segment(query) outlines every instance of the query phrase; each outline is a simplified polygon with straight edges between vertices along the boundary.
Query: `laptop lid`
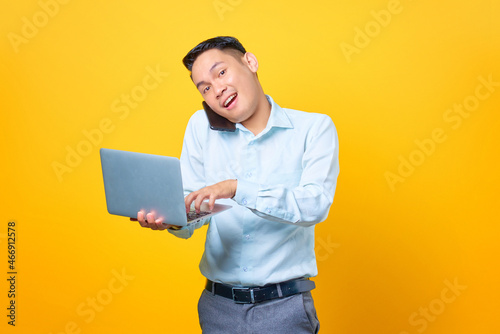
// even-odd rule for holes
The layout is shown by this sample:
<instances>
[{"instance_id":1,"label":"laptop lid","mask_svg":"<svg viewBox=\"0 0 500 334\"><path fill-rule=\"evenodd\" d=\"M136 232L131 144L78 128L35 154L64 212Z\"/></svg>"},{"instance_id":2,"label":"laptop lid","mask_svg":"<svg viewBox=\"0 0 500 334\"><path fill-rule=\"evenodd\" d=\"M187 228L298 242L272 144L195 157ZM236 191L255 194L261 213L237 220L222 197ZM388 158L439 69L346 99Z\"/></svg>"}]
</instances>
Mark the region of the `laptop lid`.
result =
<instances>
[{"instance_id":1,"label":"laptop lid","mask_svg":"<svg viewBox=\"0 0 500 334\"><path fill-rule=\"evenodd\" d=\"M188 221L185 208L180 162L178 158L165 156L148 154L101 148L100 153L107 209L110 214L136 218L138 211L155 212L157 217L163 217L164 223L181 226L187 225ZM226 209L231 208L231 206L217 204L212 212L203 218L207 218Z\"/></svg>"}]
</instances>

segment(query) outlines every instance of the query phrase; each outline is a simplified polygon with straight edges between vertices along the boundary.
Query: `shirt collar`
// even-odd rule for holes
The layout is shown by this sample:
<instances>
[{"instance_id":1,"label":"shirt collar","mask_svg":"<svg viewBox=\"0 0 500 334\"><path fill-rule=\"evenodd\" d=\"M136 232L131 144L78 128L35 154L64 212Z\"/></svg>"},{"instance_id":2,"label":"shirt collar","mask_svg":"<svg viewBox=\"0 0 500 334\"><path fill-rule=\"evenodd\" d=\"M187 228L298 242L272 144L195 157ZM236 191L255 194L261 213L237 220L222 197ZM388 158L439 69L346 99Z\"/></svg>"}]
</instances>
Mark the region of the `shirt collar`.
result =
<instances>
[{"instance_id":1,"label":"shirt collar","mask_svg":"<svg viewBox=\"0 0 500 334\"><path fill-rule=\"evenodd\" d=\"M270 95L266 95L267 100L271 105L271 111L267 125L265 129L258 135L260 136L268 132L271 128L275 127L286 128L293 128L293 125L290 120L284 109L280 107L277 103L276 104ZM238 129L243 130L247 130L238 122L236 125Z\"/></svg>"},{"instance_id":2,"label":"shirt collar","mask_svg":"<svg viewBox=\"0 0 500 334\"><path fill-rule=\"evenodd\" d=\"M288 116L284 110L277 104L274 101L269 95L265 95L271 105L271 113L268 121L267 128L276 127L289 128L293 128L293 126Z\"/></svg>"}]
</instances>

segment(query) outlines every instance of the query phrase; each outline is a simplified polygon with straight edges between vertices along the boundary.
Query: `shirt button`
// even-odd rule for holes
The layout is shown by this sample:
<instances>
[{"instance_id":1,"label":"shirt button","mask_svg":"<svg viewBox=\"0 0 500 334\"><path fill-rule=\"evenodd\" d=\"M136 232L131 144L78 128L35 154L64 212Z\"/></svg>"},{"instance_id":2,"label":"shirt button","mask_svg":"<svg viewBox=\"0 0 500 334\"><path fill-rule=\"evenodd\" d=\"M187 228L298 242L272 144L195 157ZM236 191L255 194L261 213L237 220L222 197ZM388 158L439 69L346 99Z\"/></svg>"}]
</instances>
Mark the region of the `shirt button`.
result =
<instances>
[{"instance_id":1,"label":"shirt button","mask_svg":"<svg viewBox=\"0 0 500 334\"><path fill-rule=\"evenodd\" d=\"M250 235L245 235L245 239L248 240L250 239Z\"/></svg>"},{"instance_id":2,"label":"shirt button","mask_svg":"<svg viewBox=\"0 0 500 334\"><path fill-rule=\"evenodd\" d=\"M246 174L247 179L248 178L251 178L253 174L250 172Z\"/></svg>"},{"instance_id":3,"label":"shirt button","mask_svg":"<svg viewBox=\"0 0 500 334\"><path fill-rule=\"evenodd\" d=\"M248 270L247 266L246 268L245 266L243 269L244 272L247 272Z\"/></svg>"},{"instance_id":4,"label":"shirt button","mask_svg":"<svg viewBox=\"0 0 500 334\"><path fill-rule=\"evenodd\" d=\"M242 205L247 205L247 201L248 200L244 199L241 201Z\"/></svg>"}]
</instances>

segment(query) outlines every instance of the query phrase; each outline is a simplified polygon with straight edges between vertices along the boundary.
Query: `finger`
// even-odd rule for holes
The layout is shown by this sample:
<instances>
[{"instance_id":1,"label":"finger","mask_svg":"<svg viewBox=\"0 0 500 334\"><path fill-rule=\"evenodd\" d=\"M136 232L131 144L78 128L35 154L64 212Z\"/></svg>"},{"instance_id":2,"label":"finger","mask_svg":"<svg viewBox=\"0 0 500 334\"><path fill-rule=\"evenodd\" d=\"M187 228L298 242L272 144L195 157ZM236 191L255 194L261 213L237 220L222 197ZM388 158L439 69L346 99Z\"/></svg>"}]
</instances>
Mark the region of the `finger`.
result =
<instances>
[{"instance_id":1,"label":"finger","mask_svg":"<svg viewBox=\"0 0 500 334\"><path fill-rule=\"evenodd\" d=\"M214 194L211 194L209 200L209 211L212 211L214 208L216 197Z\"/></svg>"},{"instance_id":2,"label":"finger","mask_svg":"<svg viewBox=\"0 0 500 334\"><path fill-rule=\"evenodd\" d=\"M142 210L140 210L137 215L137 220L140 222L144 222L144 211Z\"/></svg>"},{"instance_id":3,"label":"finger","mask_svg":"<svg viewBox=\"0 0 500 334\"><path fill-rule=\"evenodd\" d=\"M185 205L186 213L190 211L191 209L191 205L196 192L192 192L187 196L185 198Z\"/></svg>"},{"instance_id":4,"label":"finger","mask_svg":"<svg viewBox=\"0 0 500 334\"><path fill-rule=\"evenodd\" d=\"M149 226L154 225L156 220L154 212L151 212L146 215L146 220Z\"/></svg>"},{"instance_id":5,"label":"finger","mask_svg":"<svg viewBox=\"0 0 500 334\"><path fill-rule=\"evenodd\" d=\"M158 230L164 230L166 224L163 224L163 218L161 217L157 219L156 219L154 223L157 227Z\"/></svg>"},{"instance_id":6,"label":"finger","mask_svg":"<svg viewBox=\"0 0 500 334\"><path fill-rule=\"evenodd\" d=\"M205 199L208 196L204 194L201 194L197 196L195 200L195 210L198 214L200 212L200 208L202 203Z\"/></svg>"},{"instance_id":7,"label":"finger","mask_svg":"<svg viewBox=\"0 0 500 334\"><path fill-rule=\"evenodd\" d=\"M137 217L137 221L139 221L140 226L143 227L148 227L148 226L147 222L144 217L144 213L141 209L141 211L139 211Z\"/></svg>"}]
</instances>

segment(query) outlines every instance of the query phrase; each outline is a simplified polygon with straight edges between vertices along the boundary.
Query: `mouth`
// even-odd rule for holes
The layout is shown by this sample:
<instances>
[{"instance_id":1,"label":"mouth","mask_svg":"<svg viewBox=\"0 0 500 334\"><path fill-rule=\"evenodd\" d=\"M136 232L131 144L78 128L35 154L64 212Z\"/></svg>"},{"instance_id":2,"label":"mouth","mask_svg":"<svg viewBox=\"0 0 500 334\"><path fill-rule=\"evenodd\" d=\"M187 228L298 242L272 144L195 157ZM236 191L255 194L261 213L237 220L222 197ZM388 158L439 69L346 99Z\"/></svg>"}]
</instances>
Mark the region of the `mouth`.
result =
<instances>
[{"instance_id":1,"label":"mouth","mask_svg":"<svg viewBox=\"0 0 500 334\"><path fill-rule=\"evenodd\" d=\"M238 94L237 93L233 93L235 94L230 95L224 102L223 104L224 108L230 108L234 103Z\"/></svg>"}]
</instances>

